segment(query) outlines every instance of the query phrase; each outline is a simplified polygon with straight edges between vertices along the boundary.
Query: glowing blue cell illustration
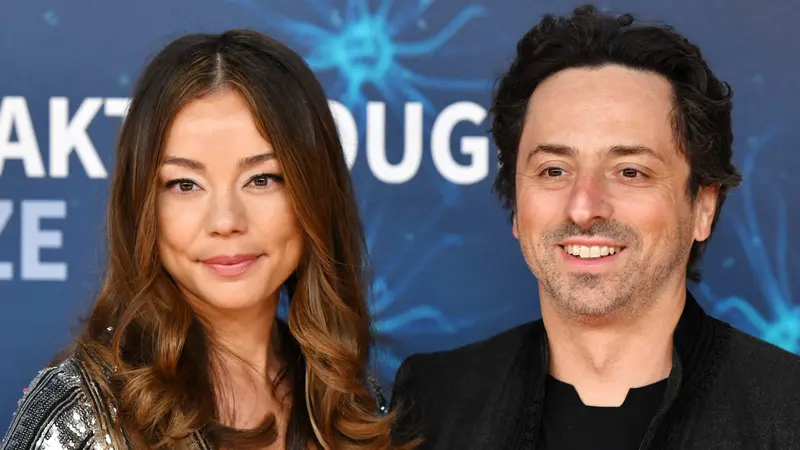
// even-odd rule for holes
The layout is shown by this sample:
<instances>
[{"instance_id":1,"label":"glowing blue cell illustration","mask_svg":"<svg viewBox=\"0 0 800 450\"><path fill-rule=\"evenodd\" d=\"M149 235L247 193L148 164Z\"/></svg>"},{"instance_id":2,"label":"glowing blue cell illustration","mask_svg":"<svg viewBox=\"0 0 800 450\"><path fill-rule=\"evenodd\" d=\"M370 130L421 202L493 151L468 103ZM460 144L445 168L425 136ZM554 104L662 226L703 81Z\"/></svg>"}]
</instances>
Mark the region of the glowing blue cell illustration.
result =
<instances>
[{"instance_id":1,"label":"glowing blue cell illustration","mask_svg":"<svg viewBox=\"0 0 800 450\"><path fill-rule=\"evenodd\" d=\"M422 17L433 2L424 0L404 1L381 0L375 9L371 10L366 0L347 0L343 10L336 9L328 0L311 0L307 2L320 21L315 23L285 17L262 1L252 0L228 0L246 8L263 19L266 26L303 54L310 67L319 75L333 70L338 76L332 86L326 86L329 96L340 101L352 111L363 109L368 97L367 88L373 89L392 107L401 107L405 101L420 102L426 113L433 114L436 109L424 93L424 89L456 91L485 91L491 86L487 80L431 76L410 69L403 64L406 60L435 54L470 21L486 14L482 5L459 5L450 22L426 38L410 42L400 40L398 36L414 25L421 31L431 31Z\"/></svg>"},{"instance_id":2,"label":"glowing blue cell illustration","mask_svg":"<svg viewBox=\"0 0 800 450\"><path fill-rule=\"evenodd\" d=\"M759 136L751 137L747 142L748 149L742 166L743 184L741 188L744 210L733 222L738 239L761 294L763 302L754 302L737 295L720 298L714 294L712 287L704 283L700 285L700 292L713 303L713 313L731 322L767 341L794 353L800 353L800 306L793 301L791 289L791 276L788 259L792 255L788 233L787 204L783 194L767 179L758 178L755 169L758 155L778 136L780 130L774 129ZM765 218L763 214L756 211L757 201L762 203L766 200L774 202L775 218ZM770 248L765 241L764 229L768 226L773 228L767 231L775 234L775 242ZM755 186L766 186L770 191L756 197L754 190ZM760 311L756 304L764 304Z\"/></svg>"}]
</instances>

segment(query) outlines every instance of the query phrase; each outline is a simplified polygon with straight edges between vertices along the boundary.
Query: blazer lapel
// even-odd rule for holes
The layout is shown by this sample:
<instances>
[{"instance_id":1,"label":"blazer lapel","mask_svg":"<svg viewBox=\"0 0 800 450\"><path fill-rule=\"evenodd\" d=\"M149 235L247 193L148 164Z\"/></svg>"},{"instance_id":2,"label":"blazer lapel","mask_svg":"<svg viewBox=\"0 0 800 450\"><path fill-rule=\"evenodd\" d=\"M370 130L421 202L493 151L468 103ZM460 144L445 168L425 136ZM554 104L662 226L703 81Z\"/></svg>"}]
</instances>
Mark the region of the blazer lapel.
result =
<instances>
[{"instance_id":1,"label":"blazer lapel","mask_svg":"<svg viewBox=\"0 0 800 450\"><path fill-rule=\"evenodd\" d=\"M547 348L543 324L539 320L529 331L512 363L505 372L505 376L497 380L478 416L474 433L470 433L472 442L466 442L463 448L486 449L533 450L538 433L544 394L544 386L547 363Z\"/></svg>"}]
</instances>

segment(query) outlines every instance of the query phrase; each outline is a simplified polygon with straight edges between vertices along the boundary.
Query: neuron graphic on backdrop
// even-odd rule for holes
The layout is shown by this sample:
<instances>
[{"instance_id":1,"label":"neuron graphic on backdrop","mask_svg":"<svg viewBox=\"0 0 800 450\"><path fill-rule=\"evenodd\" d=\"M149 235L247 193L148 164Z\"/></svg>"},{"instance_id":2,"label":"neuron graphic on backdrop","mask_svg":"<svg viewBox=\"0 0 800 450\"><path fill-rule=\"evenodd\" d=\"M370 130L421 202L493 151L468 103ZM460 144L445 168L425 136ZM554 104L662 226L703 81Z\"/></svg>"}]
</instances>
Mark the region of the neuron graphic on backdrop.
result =
<instances>
[{"instance_id":1,"label":"neuron graphic on backdrop","mask_svg":"<svg viewBox=\"0 0 800 450\"><path fill-rule=\"evenodd\" d=\"M318 75L333 70L337 75L337 81L326 89L331 98L337 99L355 114L364 107L367 100L364 89L368 87L374 88L390 106L401 107L405 101L420 102L428 115L437 109L420 89L484 92L489 86L488 81L430 76L412 70L404 66L401 60L433 54L443 46L472 19L484 15L485 7L478 5L462 6L449 23L429 37L413 42L400 42L397 36L414 26L419 34L427 34L427 25L423 16L435 0L405 0L393 8L393 0L380 0L375 10L371 10L367 0L346 0L346 4L341 10L335 7L330 0L308 0L307 7L319 19L317 23L285 17L263 5L263 0L228 0L246 7L264 20L269 29L281 34L297 50L303 52L305 60Z\"/></svg>"},{"instance_id":2,"label":"neuron graphic on backdrop","mask_svg":"<svg viewBox=\"0 0 800 450\"><path fill-rule=\"evenodd\" d=\"M747 141L748 149L742 167L743 182L741 186L744 210L739 219L732 222L742 248L764 300L765 311L759 311L750 300L735 295L718 299L709 285L701 283L699 291L713 303L713 313L723 318L744 322L735 324L764 340L795 353L800 353L800 305L793 303L788 259L791 255L788 231L787 206L785 197L769 180L757 179L755 169L757 157L779 134L779 130L772 130L759 136L750 137ZM774 201L777 215L776 220L763 220L764 216L756 212L756 201L762 202L767 199ZM763 238L764 222L775 227L767 233L775 233L775 241L771 247L774 253L770 255L770 245ZM772 191L756 198L753 189L757 181Z\"/></svg>"},{"instance_id":3,"label":"neuron graphic on backdrop","mask_svg":"<svg viewBox=\"0 0 800 450\"><path fill-rule=\"evenodd\" d=\"M448 211L442 206L415 224L414 230L403 234L398 240L388 236L380 231L388 207L386 202L380 202L380 207L365 216L367 243L371 254L379 239L392 240L391 246L384 246L390 256L387 263L377 266L372 289L371 303L376 343L373 354L382 381L392 380L402 359L392 350L397 339L404 335L445 333L454 334L462 327L472 325L472 320L447 317L435 307L427 304L417 304L400 312L396 311L398 306L408 303L405 295L411 287L419 283L418 276L428 270L436 257L446 249L463 244L463 238L455 233L442 233L437 230L438 223ZM442 203L446 203L450 193L445 190Z\"/></svg>"},{"instance_id":4,"label":"neuron graphic on backdrop","mask_svg":"<svg viewBox=\"0 0 800 450\"><path fill-rule=\"evenodd\" d=\"M423 16L434 0L406 0L393 7L392 0L380 0L376 8L371 9L367 1L347 0L343 8L338 9L328 0L312 0L306 4L317 19L317 23L285 17L264 2L253 0L228 0L246 8L263 19L265 25L302 54L313 71L318 75L333 71L337 80L325 89L329 97L342 103L358 118L368 102L366 90L371 89L378 93L391 111L402 111L405 101L422 103L425 116L429 119L438 109L423 91L485 92L491 84L486 80L437 77L416 72L404 66L401 60L434 54L471 20L485 14L485 8L478 5L460 6L447 24L437 31L431 33ZM444 180L435 173L428 180L435 185L440 196L434 211L408 223L413 223L413 229L398 236L388 236L381 228L389 208L385 198L369 201L374 189L359 185L359 199L361 203L370 255L378 242L387 257L384 264L376 266L370 301L376 344L373 349L373 359L379 379L384 385L392 380L402 358L395 351L394 339L404 335L421 334L455 334L461 328L471 324L473 320L448 317L435 307L427 304L418 304L404 309L402 301L410 288L420 281L418 276L426 270L445 249L462 244L462 236L440 230L440 221L460 200L460 187ZM431 36L414 42L401 42L397 36L415 26L415 34ZM278 313L285 318L288 312L288 302L284 298ZM424 163L422 169L431 175L433 169Z\"/></svg>"},{"instance_id":5,"label":"neuron graphic on backdrop","mask_svg":"<svg viewBox=\"0 0 800 450\"><path fill-rule=\"evenodd\" d=\"M462 327L471 325L473 320L449 318L436 308L425 304L413 306L399 312L394 310L409 288L413 286L418 276L426 270L439 254L446 249L463 243L463 238L455 233L446 234L436 233L436 225L446 211L443 207L440 212L426 217L416 228L415 232L404 234L400 240L390 248L391 258L387 264L381 265L373 280L369 302L372 316L375 341L372 355L378 377L384 384L392 379L401 362L401 357L392 350L393 340L404 335L423 333L429 334L444 333L455 334ZM365 219L365 224L368 249L371 253L377 241L382 235L379 230L387 208L383 207ZM285 320L288 316L288 300L285 296L280 303L278 314Z\"/></svg>"}]
</instances>

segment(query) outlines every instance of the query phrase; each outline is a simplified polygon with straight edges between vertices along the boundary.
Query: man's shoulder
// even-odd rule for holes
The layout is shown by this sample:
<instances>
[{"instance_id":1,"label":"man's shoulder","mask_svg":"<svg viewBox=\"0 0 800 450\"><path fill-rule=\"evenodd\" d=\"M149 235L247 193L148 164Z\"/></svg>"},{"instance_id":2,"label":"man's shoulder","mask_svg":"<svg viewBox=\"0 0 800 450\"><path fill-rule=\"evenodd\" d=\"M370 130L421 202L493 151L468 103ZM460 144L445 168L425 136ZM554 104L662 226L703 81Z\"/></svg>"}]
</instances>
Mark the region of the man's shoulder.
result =
<instances>
[{"instance_id":1,"label":"man's shoulder","mask_svg":"<svg viewBox=\"0 0 800 450\"><path fill-rule=\"evenodd\" d=\"M729 326L731 335L730 340L730 368L742 378L760 391L767 389L783 395L789 395L800 402L800 356L778 346Z\"/></svg>"},{"instance_id":2,"label":"man's shoulder","mask_svg":"<svg viewBox=\"0 0 800 450\"><path fill-rule=\"evenodd\" d=\"M707 357L715 364L709 364L704 372L712 376L704 382L695 385L701 390L711 390L704 404L715 412L705 422L707 427L730 432L733 440L737 436L761 442L771 442L779 448L793 448L800 439L800 411L797 407L800 403L800 357L778 346L737 329L724 322L714 319L716 323L715 334L720 345L714 345ZM706 397L702 392L691 393L700 398Z\"/></svg>"},{"instance_id":3,"label":"man's shoulder","mask_svg":"<svg viewBox=\"0 0 800 450\"><path fill-rule=\"evenodd\" d=\"M34 378L22 395L8 431L0 446L2 450L9 449L48 448L59 449L71 442L79 443L78 449L89 448L94 442L94 433L98 417L92 400L91 389L82 365L76 358L70 357L58 364L41 370Z\"/></svg>"},{"instance_id":4,"label":"man's shoulder","mask_svg":"<svg viewBox=\"0 0 800 450\"><path fill-rule=\"evenodd\" d=\"M392 408L398 414L394 432L398 442L404 442L421 433L427 439L434 439L445 429L452 426L455 419L465 420L468 415L478 413L480 405L487 401L519 363L521 354L526 358L534 356L532 348L539 348L537 341L540 333L544 329L541 320L519 325L488 338L450 350L412 355L402 363L395 378L392 394Z\"/></svg>"},{"instance_id":5,"label":"man's shoulder","mask_svg":"<svg viewBox=\"0 0 800 450\"><path fill-rule=\"evenodd\" d=\"M543 330L541 319L516 326L484 339L452 349L435 352L413 354L404 361L404 365L412 369L417 373L430 375L439 374L446 378L448 372L457 372L461 373L483 367L495 368L502 367L504 362L508 362L515 357L521 346L529 341L539 329Z\"/></svg>"},{"instance_id":6,"label":"man's shoulder","mask_svg":"<svg viewBox=\"0 0 800 450\"><path fill-rule=\"evenodd\" d=\"M537 334L544 329L540 320L519 325L484 339L453 349L434 352L414 354L405 359L397 372L394 386L403 385L406 389L421 390L429 392L436 391L440 394L460 391L460 387L473 392L481 391L481 386L492 386L500 376L512 366L523 347L530 347L537 338Z\"/></svg>"},{"instance_id":7,"label":"man's shoulder","mask_svg":"<svg viewBox=\"0 0 800 450\"><path fill-rule=\"evenodd\" d=\"M778 346L753 336L731 326L724 322L716 321L727 334L727 345L715 348L725 353L714 358L724 363L715 367L717 371L716 398L722 405L731 403L737 406L731 410L746 411L754 420L768 429L775 427L779 436L786 433L779 428L793 426L795 430L800 423L800 411L797 407L800 403L800 357ZM800 435L793 435L792 439L800 438Z\"/></svg>"}]
</instances>

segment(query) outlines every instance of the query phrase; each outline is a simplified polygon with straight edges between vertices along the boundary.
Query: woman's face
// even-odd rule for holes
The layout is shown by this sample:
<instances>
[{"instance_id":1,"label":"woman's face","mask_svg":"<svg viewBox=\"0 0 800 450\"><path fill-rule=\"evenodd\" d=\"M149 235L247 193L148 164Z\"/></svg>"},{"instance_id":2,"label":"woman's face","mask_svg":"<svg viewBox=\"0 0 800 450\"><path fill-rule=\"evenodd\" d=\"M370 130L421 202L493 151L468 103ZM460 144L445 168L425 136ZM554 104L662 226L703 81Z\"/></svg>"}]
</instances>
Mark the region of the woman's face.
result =
<instances>
[{"instance_id":1,"label":"woman's face","mask_svg":"<svg viewBox=\"0 0 800 450\"><path fill-rule=\"evenodd\" d=\"M280 164L269 142L259 133L251 112L243 98L235 90L223 90L193 101L179 111L168 134L163 158L159 170L159 189L157 205L158 235L157 239L161 262L190 301L200 307L218 310L252 310L270 302L276 303L280 287L297 268L303 252L304 234L299 226L283 181Z\"/></svg>"}]
</instances>

